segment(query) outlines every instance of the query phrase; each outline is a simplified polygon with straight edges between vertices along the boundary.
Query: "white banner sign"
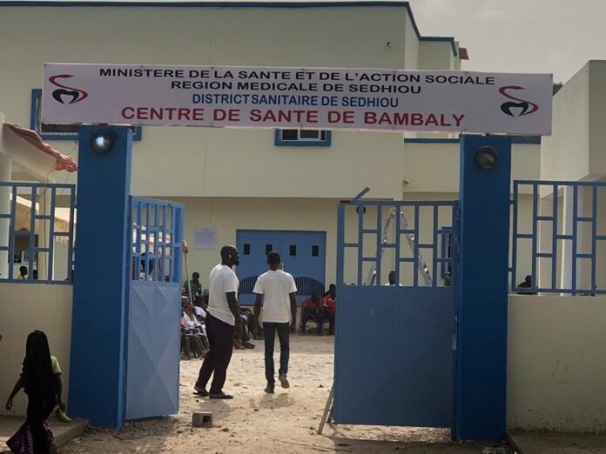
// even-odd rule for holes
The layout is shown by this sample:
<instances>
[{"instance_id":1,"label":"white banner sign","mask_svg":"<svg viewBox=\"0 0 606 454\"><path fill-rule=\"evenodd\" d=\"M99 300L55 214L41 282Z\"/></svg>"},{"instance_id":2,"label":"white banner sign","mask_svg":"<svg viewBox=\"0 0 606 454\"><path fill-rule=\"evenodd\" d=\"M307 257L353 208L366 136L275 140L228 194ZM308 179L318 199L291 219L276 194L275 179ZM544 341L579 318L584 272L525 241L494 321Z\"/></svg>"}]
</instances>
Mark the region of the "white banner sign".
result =
<instances>
[{"instance_id":1,"label":"white banner sign","mask_svg":"<svg viewBox=\"0 0 606 454\"><path fill-rule=\"evenodd\" d=\"M80 64L45 64L42 106L42 122L53 124L104 124L236 127L434 131L451 131L484 133L551 134L552 76L548 74L509 74L454 71L406 71L373 69L249 67L164 66Z\"/></svg>"}]
</instances>

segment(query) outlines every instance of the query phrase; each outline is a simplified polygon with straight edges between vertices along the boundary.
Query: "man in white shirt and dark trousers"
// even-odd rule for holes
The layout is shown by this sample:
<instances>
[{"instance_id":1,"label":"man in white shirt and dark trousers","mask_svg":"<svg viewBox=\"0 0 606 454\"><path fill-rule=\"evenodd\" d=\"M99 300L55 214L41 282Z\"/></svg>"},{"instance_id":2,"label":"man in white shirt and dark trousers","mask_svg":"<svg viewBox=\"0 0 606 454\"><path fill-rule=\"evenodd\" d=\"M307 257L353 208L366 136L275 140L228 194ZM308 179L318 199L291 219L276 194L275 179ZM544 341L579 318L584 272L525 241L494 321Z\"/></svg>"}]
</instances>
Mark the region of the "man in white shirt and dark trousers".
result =
<instances>
[{"instance_id":1,"label":"man in white shirt and dark trousers","mask_svg":"<svg viewBox=\"0 0 606 454\"><path fill-rule=\"evenodd\" d=\"M239 285L239 280L231 267L239 264L239 251L233 246L224 246L221 250L221 263L214 267L209 276L209 300L206 319L206 330L210 349L202 364L197 381L194 388L197 395L214 399L230 399L234 396L222 392L226 379L226 372L232 356L234 331L241 337L242 330L239 309L236 297ZM209 392L205 389L210 378L213 374L213 379Z\"/></svg>"},{"instance_id":2,"label":"man in white shirt and dark trousers","mask_svg":"<svg viewBox=\"0 0 606 454\"><path fill-rule=\"evenodd\" d=\"M279 380L283 388L289 388L287 377L289 357L289 327L293 333L296 328L296 300L295 295L297 290L293 276L281 269L282 262L279 253L271 251L267 256L269 270L257 278L253 291L256 295L254 311L255 325L255 330L258 331L260 317L262 310L263 328L263 335L265 347L265 373L267 382L266 393L273 393L275 385L275 374L273 357L275 336L277 331L280 344L280 357Z\"/></svg>"}]
</instances>

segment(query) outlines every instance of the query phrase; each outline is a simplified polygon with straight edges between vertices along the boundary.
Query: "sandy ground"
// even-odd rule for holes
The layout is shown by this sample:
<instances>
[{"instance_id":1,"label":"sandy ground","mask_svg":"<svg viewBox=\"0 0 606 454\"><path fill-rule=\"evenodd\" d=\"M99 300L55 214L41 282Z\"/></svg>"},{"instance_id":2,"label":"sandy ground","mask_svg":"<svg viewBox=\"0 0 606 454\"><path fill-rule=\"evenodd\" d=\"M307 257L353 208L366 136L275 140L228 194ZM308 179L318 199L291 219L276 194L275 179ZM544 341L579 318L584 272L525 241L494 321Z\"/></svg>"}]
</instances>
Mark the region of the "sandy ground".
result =
<instances>
[{"instance_id":1,"label":"sandy ground","mask_svg":"<svg viewBox=\"0 0 606 454\"><path fill-rule=\"evenodd\" d=\"M123 430L116 432L92 429L61 448L61 453L188 453L199 452L222 453L294 453L327 452L383 453L390 452L423 453L506 453L508 449L468 443L450 443L448 431L435 429L365 426L326 425L321 436L317 432L333 380L333 337L292 335L289 373L290 389L281 389L277 383L275 395L264 393L263 342L257 340L255 350L235 350L229 369L225 391L235 395L234 400L210 400L193 396L193 387L201 362L196 359L181 361L181 386L179 414L162 418L127 423ZM192 413L201 411L213 413L213 428L192 428ZM279 357L276 351L276 365Z\"/></svg>"}]
</instances>

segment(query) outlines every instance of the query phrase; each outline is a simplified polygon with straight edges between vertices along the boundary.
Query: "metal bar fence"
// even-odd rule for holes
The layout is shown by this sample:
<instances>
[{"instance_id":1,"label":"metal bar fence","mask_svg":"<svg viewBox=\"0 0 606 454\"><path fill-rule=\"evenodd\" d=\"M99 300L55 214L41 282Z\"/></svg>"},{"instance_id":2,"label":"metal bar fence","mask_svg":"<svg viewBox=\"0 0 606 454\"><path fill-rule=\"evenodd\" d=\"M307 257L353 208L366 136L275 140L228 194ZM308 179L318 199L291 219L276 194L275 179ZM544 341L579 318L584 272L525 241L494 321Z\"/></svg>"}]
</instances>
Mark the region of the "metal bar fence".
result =
<instances>
[{"instance_id":1,"label":"metal bar fence","mask_svg":"<svg viewBox=\"0 0 606 454\"><path fill-rule=\"evenodd\" d=\"M131 211L130 220L132 236L129 240L131 244L131 280L180 282L181 276L182 232L182 226L183 204L131 196Z\"/></svg>"},{"instance_id":2,"label":"metal bar fence","mask_svg":"<svg viewBox=\"0 0 606 454\"><path fill-rule=\"evenodd\" d=\"M337 238L337 245L340 252L337 256L337 279L340 285L386 285L385 270L395 271L396 285L415 287L449 285L437 274L440 269L454 270L453 261L456 254L456 241L452 241L451 235L455 234L455 224L459 201L397 201L353 200L352 202L342 203L338 206L339 227ZM344 260L347 250L356 250L357 259ZM388 251L392 254L387 259L383 253ZM366 236L372 236L373 240L367 240ZM350 228L346 232L346 224ZM391 262L388 268L387 261Z\"/></svg>"},{"instance_id":3,"label":"metal bar fence","mask_svg":"<svg viewBox=\"0 0 606 454\"><path fill-rule=\"evenodd\" d=\"M516 180L513 185L512 218L511 270L510 281L512 291L525 294L548 293L555 293L586 296L606 293L606 278L602 279L599 270L606 268L606 182L583 182ZM522 201L524 193L529 193L531 198L531 216L525 216L523 212L524 208ZM530 269L531 287L520 287L518 283L523 279L521 269ZM525 256L531 263L521 263ZM526 249L530 241L530 254Z\"/></svg>"},{"instance_id":4,"label":"metal bar fence","mask_svg":"<svg viewBox=\"0 0 606 454\"><path fill-rule=\"evenodd\" d=\"M6 275L0 275L0 282L23 283L68 284L73 283L74 238L75 234L76 188L73 184L12 182L0 182L0 197L10 198L8 209L0 211L1 228L0 235L0 250L6 253L8 263ZM27 275L21 277L18 269L23 266L27 266ZM65 223L67 227L57 228L57 221ZM63 209L63 217L57 214L57 209ZM44 245L39 245L39 238L45 238ZM57 253L59 248L63 248L62 254ZM19 219L19 211L25 219ZM45 270L43 275L38 270Z\"/></svg>"}]
</instances>

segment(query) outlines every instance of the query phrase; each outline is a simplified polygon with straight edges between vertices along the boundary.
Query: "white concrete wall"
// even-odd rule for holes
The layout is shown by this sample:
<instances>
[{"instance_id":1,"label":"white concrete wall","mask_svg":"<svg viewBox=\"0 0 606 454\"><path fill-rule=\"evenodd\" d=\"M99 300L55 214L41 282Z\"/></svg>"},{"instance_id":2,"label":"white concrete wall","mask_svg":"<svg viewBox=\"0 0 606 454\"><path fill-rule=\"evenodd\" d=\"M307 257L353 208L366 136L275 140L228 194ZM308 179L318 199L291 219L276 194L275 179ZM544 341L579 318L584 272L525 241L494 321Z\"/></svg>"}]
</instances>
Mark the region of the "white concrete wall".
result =
<instances>
[{"instance_id":1,"label":"white concrete wall","mask_svg":"<svg viewBox=\"0 0 606 454\"><path fill-rule=\"evenodd\" d=\"M405 39L404 43L405 49L405 59L403 67L411 70L420 69L419 65L420 53L420 43L416 34L411 17L408 14L406 18L405 35Z\"/></svg>"},{"instance_id":2,"label":"white concrete wall","mask_svg":"<svg viewBox=\"0 0 606 454\"><path fill-rule=\"evenodd\" d=\"M606 75L606 61L590 61L566 83L554 97L553 112L553 136L544 137L541 153L541 179L561 181L603 181L606 170L606 138L603 132L606 119L606 89L604 82ZM558 247L557 282L564 288L570 288L572 284L572 241L560 241ZM573 218L573 188L566 188L558 195L560 199L562 223L560 233L572 235L574 231ZM589 223L580 222L576 225L578 242L577 253L591 253L591 229ZM591 271L590 260L580 258L577 262L577 276L576 285L587 289L591 288ZM593 216L591 190L581 189L577 200L578 214L587 217ZM596 273L598 287L604 287L604 265L606 261L606 246L599 241L597 251L597 264ZM604 234L602 209L600 205L596 214L598 221L598 234ZM542 199L551 199L552 187L541 188ZM551 271L541 269L541 278L549 278ZM546 232L548 243L550 235ZM550 268L550 263L544 262Z\"/></svg>"},{"instance_id":3,"label":"white concrete wall","mask_svg":"<svg viewBox=\"0 0 606 454\"><path fill-rule=\"evenodd\" d=\"M606 361L602 347L606 342L606 332L602 328L606 323L606 297L574 297L510 295L509 302L507 405L507 425L509 429L550 430L561 432L606 432Z\"/></svg>"},{"instance_id":4,"label":"white concrete wall","mask_svg":"<svg viewBox=\"0 0 606 454\"><path fill-rule=\"evenodd\" d=\"M606 61L591 61L588 63L589 69L589 145L590 146L589 165L590 172L593 176L597 175L601 176L606 175L606 137L604 133L604 126L606 123L606 85L604 82L606 79Z\"/></svg>"},{"instance_id":5,"label":"white concrete wall","mask_svg":"<svg viewBox=\"0 0 606 454\"><path fill-rule=\"evenodd\" d=\"M589 164L589 106L590 102L589 85L589 65L586 65L566 83L553 98L553 121L552 136L544 136L541 152L541 166L540 180L557 180L574 181L582 179L590 173Z\"/></svg>"},{"instance_id":6,"label":"white concrete wall","mask_svg":"<svg viewBox=\"0 0 606 454\"><path fill-rule=\"evenodd\" d=\"M460 157L460 144L447 142L413 143L405 143L403 155L403 190L405 194L413 193L450 192L458 193L459 189ZM537 144L519 144L512 144L512 180L537 180L540 176L540 157L541 147ZM521 191L528 194L531 190L530 186L524 186Z\"/></svg>"},{"instance_id":7,"label":"white concrete wall","mask_svg":"<svg viewBox=\"0 0 606 454\"><path fill-rule=\"evenodd\" d=\"M129 63L363 67L402 68L409 63L416 67L418 41L404 7L348 7L310 8L224 8L202 7L193 8L81 7L3 7L0 17L0 40L14 43L0 51L0 60L12 61L9 69L0 73L0 96L10 118L20 124L30 124L30 89L41 86L43 63L48 62ZM363 179L372 186L377 197L394 197L392 181L400 181L399 166L390 165L402 150L402 135L398 133L387 134L344 132L333 132L333 145L329 148L274 147L274 130L212 130L197 128L149 128L143 128L143 141L134 143L133 166L133 193L139 195L177 197L191 196L312 197L346 197L359 188L358 180ZM74 142L53 142L54 146L69 154L76 153ZM309 178L332 183L322 190L321 186L309 183ZM274 175L274 185L260 177L260 173ZM232 184L224 184L223 175L231 174ZM110 34L106 29L107 23L115 24ZM29 45L33 39L39 44L33 47Z\"/></svg>"},{"instance_id":8,"label":"white concrete wall","mask_svg":"<svg viewBox=\"0 0 606 454\"><path fill-rule=\"evenodd\" d=\"M185 214L184 237L189 242L188 265L190 274L197 270L200 274L202 285L207 289L209 271L220 261L219 250L224 244L236 244L236 233L237 229L250 230L306 230L326 232L326 284L335 282L336 258L337 200L307 199L208 198L175 198L171 200L185 204ZM210 250L192 248L195 228L216 227L218 234L217 248Z\"/></svg>"},{"instance_id":9,"label":"white concrete wall","mask_svg":"<svg viewBox=\"0 0 606 454\"><path fill-rule=\"evenodd\" d=\"M168 133L169 128L146 128L145 141L154 144L143 148L134 145L133 156L132 194L156 197L182 197L195 196L218 197L262 197L285 198L294 197L317 198L351 198L366 186L371 186L376 197L387 198L399 197L401 189L403 139L401 134L362 133L343 131L333 131L332 147L275 147L273 130L172 128L179 136ZM171 150L170 157L166 157L167 150Z\"/></svg>"},{"instance_id":10,"label":"white concrete wall","mask_svg":"<svg viewBox=\"0 0 606 454\"><path fill-rule=\"evenodd\" d=\"M453 54L451 42L445 41L420 41L419 64L419 69L426 70L433 70L456 69L452 65L452 60Z\"/></svg>"},{"instance_id":11,"label":"white concrete wall","mask_svg":"<svg viewBox=\"0 0 606 454\"><path fill-rule=\"evenodd\" d=\"M6 399L18 378L25 353L25 345L28 334L37 329L45 332L49 341L51 353L58 358L63 372L62 376L64 401L68 401L72 311L72 285L58 285L6 283L0 283L0 333L4 337L0 343L0 358L2 358L2 367L0 367L0 391L2 398ZM14 413L18 415L24 415L27 404L27 398L24 393L20 392L15 399ZM3 404L0 408L0 414L8 414Z\"/></svg>"},{"instance_id":12,"label":"white concrete wall","mask_svg":"<svg viewBox=\"0 0 606 454\"><path fill-rule=\"evenodd\" d=\"M606 431L606 362L599 346L606 342L606 332L598 328L606 322L606 297L574 297L510 295L509 308L508 375L507 382L508 404L508 427L531 430L582 431ZM63 285L0 284L0 315L2 340L0 344L3 366L0 370L0 388L6 396L18 377L24 353L26 336L35 329L41 329L47 333L52 353L58 357L64 372L64 393L67 399L69 382L72 287ZM24 415L27 398L21 392L15 400L15 414ZM0 409L0 414L6 414L5 409Z\"/></svg>"},{"instance_id":13,"label":"white concrete wall","mask_svg":"<svg viewBox=\"0 0 606 454\"><path fill-rule=\"evenodd\" d=\"M69 277L68 268L68 243L56 240L54 241L53 258L53 279L58 280L64 280Z\"/></svg>"}]
</instances>

